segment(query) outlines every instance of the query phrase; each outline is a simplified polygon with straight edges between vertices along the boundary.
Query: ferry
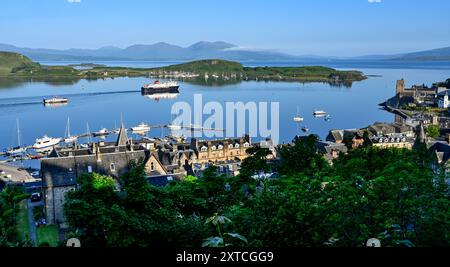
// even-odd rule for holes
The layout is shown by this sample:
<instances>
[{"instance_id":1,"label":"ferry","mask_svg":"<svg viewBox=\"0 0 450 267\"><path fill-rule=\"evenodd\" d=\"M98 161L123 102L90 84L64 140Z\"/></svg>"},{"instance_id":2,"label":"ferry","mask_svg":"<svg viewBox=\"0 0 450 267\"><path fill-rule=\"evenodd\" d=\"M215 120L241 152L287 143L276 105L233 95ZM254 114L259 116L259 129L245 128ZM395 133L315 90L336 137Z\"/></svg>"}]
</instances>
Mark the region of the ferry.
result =
<instances>
[{"instance_id":1,"label":"ferry","mask_svg":"<svg viewBox=\"0 0 450 267\"><path fill-rule=\"evenodd\" d=\"M151 129L149 125L145 123L141 122L143 123L141 123L137 126L131 128L132 131L135 132L149 132Z\"/></svg>"},{"instance_id":2,"label":"ferry","mask_svg":"<svg viewBox=\"0 0 450 267\"><path fill-rule=\"evenodd\" d=\"M179 85L175 82L171 81L163 83L162 83L158 80L157 80L152 84L147 84L143 86L142 85L141 91L142 95L146 95L158 93L179 93L178 88L179 90Z\"/></svg>"},{"instance_id":3,"label":"ferry","mask_svg":"<svg viewBox=\"0 0 450 267\"><path fill-rule=\"evenodd\" d=\"M61 138L56 138L48 137L46 134L44 137L40 139L36 139L36 143L33 145L33 149L43 149L53 147L57 145L61 142Z\"/></svg>"},{"instance_id":4,"label":"ferry","mask_svg":"<svg viewBox=\"0 0 450 267\"><path fill-rule=\"evenodd\" d=\"M43 99L44 106L45 105L60 104L64 104L68 103L68 99L67 98L63 98L56 96L55 97L48 99Z\"/></svg>"}]
</instances>

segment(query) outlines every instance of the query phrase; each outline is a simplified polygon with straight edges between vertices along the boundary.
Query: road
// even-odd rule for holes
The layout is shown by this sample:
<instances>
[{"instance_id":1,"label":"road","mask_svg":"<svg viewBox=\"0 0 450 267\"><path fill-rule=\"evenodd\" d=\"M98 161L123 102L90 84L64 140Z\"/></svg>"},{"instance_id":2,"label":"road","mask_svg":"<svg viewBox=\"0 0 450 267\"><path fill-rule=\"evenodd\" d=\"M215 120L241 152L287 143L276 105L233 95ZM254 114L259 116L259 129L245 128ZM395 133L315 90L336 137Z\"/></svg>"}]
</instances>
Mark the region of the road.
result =
<instances>
[{"instance_id":1,"label":"road","mask_svg":"<svg viewBox=\"0 0 450 267\"><path fill-rule=\"evenodd\" d=\"M0 163L0 170L5 171L7 176L9 173L12 177L10 179L6 178L3 177L3 174L0 178L6 182L12 182L17 183L30 182L35 180L27 171L23 170L19 170L19 167L17 167L2 163Z\"/></svg>"},{"instance_id":2,"label":"road","mask_svg":"<svg viewBox=\"0 0 450 267\"><path fill-rule=\"evenodd\" d=\"M33 242L36 247L37 244L36 240L37 240L35 220L34 221L33 209L34 207L43 206L43 202L37 202L33 203L30 199L28 199L27 204L28 211L29 225L30 238Z\"/></svg>"}]
</instances>

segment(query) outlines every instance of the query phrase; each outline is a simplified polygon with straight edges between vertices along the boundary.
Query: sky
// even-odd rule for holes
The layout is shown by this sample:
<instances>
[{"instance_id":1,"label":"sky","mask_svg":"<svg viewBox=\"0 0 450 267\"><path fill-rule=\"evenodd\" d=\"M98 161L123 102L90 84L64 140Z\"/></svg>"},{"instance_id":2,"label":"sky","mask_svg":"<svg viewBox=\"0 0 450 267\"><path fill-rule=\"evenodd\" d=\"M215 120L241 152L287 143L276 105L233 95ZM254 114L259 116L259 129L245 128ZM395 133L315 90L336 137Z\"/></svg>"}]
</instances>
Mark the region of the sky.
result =
<instances>
[{"instance_id":1,"label":"sky","mask_svg":"<svg viewBox=\"0 0 450 267\"><path fill-rule=\"evenodd\" d=\"M123 48L135 44L150 44L158 42L165 42L182 46L188 46L198 41L226 41L247 49L273 50L298 55L349 56L403 53L450 46L450 1L446 0L228 0L224 1L214 0L0 0L0 43L12 44L20 47L65 49L70 48L96 48L113 45Z\"/></svg>"}]
</instances>

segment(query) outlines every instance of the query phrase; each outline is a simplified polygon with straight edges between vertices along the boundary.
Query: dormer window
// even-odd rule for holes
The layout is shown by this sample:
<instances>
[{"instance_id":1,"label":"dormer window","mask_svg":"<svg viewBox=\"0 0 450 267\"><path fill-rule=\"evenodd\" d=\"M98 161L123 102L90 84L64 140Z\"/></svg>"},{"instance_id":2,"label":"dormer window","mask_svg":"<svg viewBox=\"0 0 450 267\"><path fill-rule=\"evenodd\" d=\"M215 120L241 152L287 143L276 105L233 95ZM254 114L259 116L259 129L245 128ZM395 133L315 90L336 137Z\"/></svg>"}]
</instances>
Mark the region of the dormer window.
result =
<instances>
[{"instance_id":1,"label":"dormer window","mask_svg":"<svg viewBox=\"0 0 450 267\"><path fill-rule=\"evenodd\" d=\"M234 145L233 147L233 144L231 144L227 147L230 149L233 149Z\"/></svg>"},{"instance_id":2,"label":"dormer window","mask_svg":"<svg viewBox=\"0 0 450 267\"><path fill-rule=\"evenodd\" d=\"M218 148L220 150L224 149L223 148L223 145L219 145Z\"/></svg>"},{"instance_id":3,"label":"dormer window","mask_svg":"<svg viewBox=\"0 0 450 267\"><path fill-rule=\"evenodd\" d=\"M235 144L235 148L238 149L240 148L240 145L239 144Z\"/></svg>"},{"instance_id":4,"label":"dormer window","mask_svg":"<svg viewBox=\"0 0 450 267\"><path fill-rule=\"evenodd\" d=\"M204 152L205 152L209 149L205 146L203 146L202 148L201 146L201 151Z\"/></svg>"},{"instance_id":5,"label":"dormer window","mask_svg":"<svg viewBox=\"0 0 450 267\"><path fill-rule=\"evenodd\" d=\"M214 151L218 149L217 148L216 146L212 146L212 150Z\"/></svg>"},{"instance_id":6,"label":"dormer window","mask_svg":"<svg viewBox=\"0 0 450 267\"><path fill-rule=\"evenodd\" d=\"M247 141L244 145L245 148L248 148L250 145Z\"/></svg>"}]
</instances>

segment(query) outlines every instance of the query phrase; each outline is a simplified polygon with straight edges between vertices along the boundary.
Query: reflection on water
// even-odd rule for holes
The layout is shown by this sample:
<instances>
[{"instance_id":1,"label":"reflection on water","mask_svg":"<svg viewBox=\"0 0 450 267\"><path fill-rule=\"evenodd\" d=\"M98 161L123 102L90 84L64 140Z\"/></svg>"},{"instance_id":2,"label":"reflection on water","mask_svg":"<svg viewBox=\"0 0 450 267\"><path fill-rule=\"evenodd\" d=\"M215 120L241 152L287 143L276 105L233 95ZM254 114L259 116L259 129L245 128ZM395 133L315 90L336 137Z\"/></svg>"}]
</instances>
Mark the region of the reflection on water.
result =
<instances>
[{"instance_id":1,"label":"reflection on water","mask_svg":"<svg viewBox=\"0 0 450 267\"><path fill-rule=\"evenodd\" d=\"M179 95L179 93L156 93L154 94L143 94L144 97L150 99L157 101L157 102L161 100L170 99L176 99Z\"/></svg>"}]
</instances>

